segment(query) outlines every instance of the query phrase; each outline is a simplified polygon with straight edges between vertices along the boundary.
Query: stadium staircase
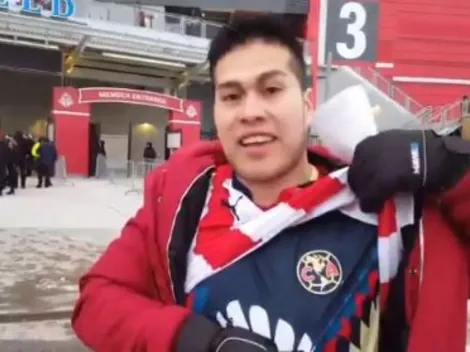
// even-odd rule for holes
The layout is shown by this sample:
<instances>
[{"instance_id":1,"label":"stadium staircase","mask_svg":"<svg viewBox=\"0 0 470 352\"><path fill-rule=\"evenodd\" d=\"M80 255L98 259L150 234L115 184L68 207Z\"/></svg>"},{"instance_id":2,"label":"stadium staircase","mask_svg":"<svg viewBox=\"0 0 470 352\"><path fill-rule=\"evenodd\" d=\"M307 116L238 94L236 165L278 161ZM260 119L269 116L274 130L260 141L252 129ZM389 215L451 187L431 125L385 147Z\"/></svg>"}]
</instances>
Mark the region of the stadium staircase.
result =
<instances>
[{"instance_id":1,"label":"stadium staircase","mask_svg":"<svg viewBox=\"0 0 470 352\"><path fill-rule=\"evenodd\" d=\"M424 106L410 96L402 90L394 85L377 71L370 67L360 67L338 66L333 68L326 74L324 69L320 81L319 96L324 100L338 93L348 87L361 84L366 90L372 105L379 105L382 111L377 120L380 130L386 130L392 128L402 128L407 129L424 128L431 128L440 133L447 133L459 127L460 123L460 101L443 106L437 107Z\"/></svg>"}]
</instances>

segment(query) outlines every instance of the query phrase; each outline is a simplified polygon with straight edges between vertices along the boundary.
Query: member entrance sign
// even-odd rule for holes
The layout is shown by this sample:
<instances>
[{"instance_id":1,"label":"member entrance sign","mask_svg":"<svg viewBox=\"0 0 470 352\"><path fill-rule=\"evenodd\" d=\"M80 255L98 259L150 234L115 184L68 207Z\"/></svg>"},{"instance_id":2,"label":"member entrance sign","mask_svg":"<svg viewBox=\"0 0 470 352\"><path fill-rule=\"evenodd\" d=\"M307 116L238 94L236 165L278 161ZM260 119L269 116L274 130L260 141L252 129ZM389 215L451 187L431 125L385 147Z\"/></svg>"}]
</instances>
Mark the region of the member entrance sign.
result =
<instances>
[{"instance_id":1,"label":"member entrance sign","mask_svg":"<svg viewBox=\"0 0 470 352\"><path fill-rule=\"evenodd\" d=\"M0 0L0 10L6 11L19 12L24 14L40 16L63 19L73 17L76 11L76 7L75 0L47 0L43 1L37 0Z\"/></svg>"}]
</instances>

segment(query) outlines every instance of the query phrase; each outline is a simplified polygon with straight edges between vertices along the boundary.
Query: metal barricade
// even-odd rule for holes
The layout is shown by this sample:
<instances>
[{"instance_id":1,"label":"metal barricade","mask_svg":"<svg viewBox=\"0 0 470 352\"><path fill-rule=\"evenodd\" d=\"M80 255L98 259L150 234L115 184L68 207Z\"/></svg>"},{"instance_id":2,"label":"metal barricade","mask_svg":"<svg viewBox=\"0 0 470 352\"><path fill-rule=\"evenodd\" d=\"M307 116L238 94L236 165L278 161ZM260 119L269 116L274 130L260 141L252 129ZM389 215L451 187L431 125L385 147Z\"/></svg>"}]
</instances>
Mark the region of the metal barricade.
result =
<instances>
[{"instance_id":1,"label":"metal barricade","mask_svg":"<svg viewBox=\"0 0 470 352\"><path fill-rule=\"evenodd\" d=\"M98 154L97 157L96 162L95 173L95 177L99 179L104 179L108 177L108 173L109 173L107 165L107 161L105 156L101 154Z\"/></svg>"},{"instance_id":2,"label":"metal barricade","mask_svg":"<svg viewBox=\"0 0 470 352\"><path fill-rule=\"evenodd\" d=\"M68 185L75 186L75 183L71 180L70 180L68 176L66 158L63 156L59 156L55 164L54 173L53 178L55 183L63 184Z\"/></svg>"},{"instance_id":3,"label":"metal barricade","mask_svg":"<svg viewBox=\"0 0 470 352\"><path fill-rule=\"evenodd\" d=\"M108 179L109 182L117 186L121 186L125 188L125 194L134 193L141 193L144 189L144 179L154 168L162 164L165 160L145 161L131 161L133 160L124 161L108 160L103 156L97 158L96 173L96 177L102 179Z\"/></svg>"},{"instance_id":4,"label":"metal barricade","mask_svg":"<svg viewBox=\"0 0 470 352\"><path fill-rule=\"evenodd\" d=\"M143 192L144 188L144 181L146 176L157 166L161 164L161 162L140 161L138 162L133 161L129 161L130 173L130 187L125 193L126 195L130 193L138 193Z\"/></svg>"}]
</instances>

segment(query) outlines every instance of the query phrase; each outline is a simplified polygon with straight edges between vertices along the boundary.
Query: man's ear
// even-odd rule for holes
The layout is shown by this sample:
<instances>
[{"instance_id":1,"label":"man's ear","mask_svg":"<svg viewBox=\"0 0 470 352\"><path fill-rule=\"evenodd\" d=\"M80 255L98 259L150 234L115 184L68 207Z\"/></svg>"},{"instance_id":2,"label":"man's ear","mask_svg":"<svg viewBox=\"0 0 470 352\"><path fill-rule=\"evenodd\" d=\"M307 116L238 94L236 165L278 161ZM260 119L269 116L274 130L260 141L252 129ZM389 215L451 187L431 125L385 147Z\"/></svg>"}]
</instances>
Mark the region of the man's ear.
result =
<instances>
[{"instance_id":1,"label":"man's ear","mask_svg":"<svg viewBox=\"0 0 470 352\"><path fill-rule=\"evenodd\" d=\"M304 93L303 99L304 101L304 116L306 116L306 128L310 128L311 125L313 120L313 114L314 104L312 100L312 90L311 88L307 88Z\"/></svg>"}]
</instances>

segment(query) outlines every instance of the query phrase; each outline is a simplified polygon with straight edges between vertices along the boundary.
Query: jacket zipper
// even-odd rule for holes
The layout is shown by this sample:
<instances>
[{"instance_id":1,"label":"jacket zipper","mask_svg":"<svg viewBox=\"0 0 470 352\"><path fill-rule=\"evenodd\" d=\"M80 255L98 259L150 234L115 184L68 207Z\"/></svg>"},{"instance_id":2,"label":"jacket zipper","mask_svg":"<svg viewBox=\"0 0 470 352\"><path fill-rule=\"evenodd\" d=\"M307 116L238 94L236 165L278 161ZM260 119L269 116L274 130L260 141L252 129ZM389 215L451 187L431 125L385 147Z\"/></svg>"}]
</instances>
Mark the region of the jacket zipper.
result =
<instances>
[{"instance_id":1,"label":"jacket zipper","mask_svg":"<svg viewBox=\"0 0 470 352\"><path fill-rule=\"evenodd\" d=\"M169 279L171 291L172 299L176 302L175 286L172 280L170 260L170 246L174 231L176 220L181 210L182 204L188 193L195 183L207 173L210 169L214 168L214 164L207 167L196 176L187 187L184 192L178 203L178 207L173 216L171 228L166 247L167 275Z\"/></svg>"}]
</instances>

